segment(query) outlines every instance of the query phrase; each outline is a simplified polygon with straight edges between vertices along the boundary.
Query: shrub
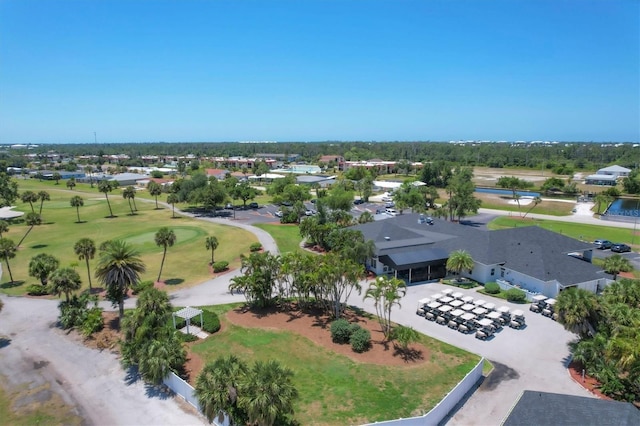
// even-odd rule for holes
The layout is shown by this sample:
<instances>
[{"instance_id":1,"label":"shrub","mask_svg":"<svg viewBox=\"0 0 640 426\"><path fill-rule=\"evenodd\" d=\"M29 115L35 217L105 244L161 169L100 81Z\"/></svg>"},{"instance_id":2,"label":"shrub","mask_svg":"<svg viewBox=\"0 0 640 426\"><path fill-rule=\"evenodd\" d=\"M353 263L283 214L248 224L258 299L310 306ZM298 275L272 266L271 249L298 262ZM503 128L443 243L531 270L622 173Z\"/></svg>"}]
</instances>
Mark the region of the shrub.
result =
<instances>
[{"instance_id":1,"label":"shrub","mask_svg":"<svg viewBox=\"0 0 640 426\"><path fill-rule=\"evenodd\" d=\"M525 301L526 300L526 296L525 292L519 289L517 289L513 288L506 291L506 296L508 301L512 302L521 303Z\"/></svg>"},{"instance_id":2,"label":"shrub","mask_svg":"<svg viewBox=\"0 0 640 426\"><path fill-rule=\"evenodd\" d=\"M203 330L211 334L219 331L221 326L219 318L217 314L213 312L207 310L203 310ZM193 318L192 321L193 324Z\"/></svg>"},{"instance_id":3,"label":"shrub","mask_svg":"<svg viewBox=\"0 0 640 426\"><path fill-rule=\"evenodd\" d=\"M262 247L261 243L257 242L256 243L252 243L250 246L250 251L253 252L257 252L261 250L262 248Z\"/></svg>"},{"instance_id":4,"label":"shrub","mask_svg":"<svg viewBox=\"0 0 640 426\"><path fill-rule=\"evenodd\" d=\"M367 351L371 345L371 339L370 332L366 329L358 327L351 335L349 340L352 347L353 351L360 353Z\"/></svg>"},{"instance_id":5,"label":"shrub","mask_svg":"<svg viewBox=\"0 0 640 426\"><path fill-rule=\"evenodd\" d=\"M69 302L65 301L60 302L59 306L60 312L59 321L63 329L68 329L82 325L88 314L88 310L86 307L86 301L74 295Z\"/></svg>"},{"instance_id":6,"label":"shrub","mask_svg":"<svg viewBox=\"0 0 640 426\"><path fill-rule=\"evenodd\" d=\"M31 284L33 285L29 285L26 289L28 295L37 296L45 295L49 294L49 291L47 287L40 284Z\"/></svg>"},{"instance_id":7,"label":"shrub","mask_svg":"<svg viewBox=\"0 0 640 426\"><path fill-rule=\"evenodd\" d=\"M82 332L84 336L88 336L103 329L104 325L102 314L102 309L98 307L93 307L87 312L83 321L80 327Z\"/></svg>"},{"instance_id":8,"label":"shrub","mask_svg":"<svg viewBox=\"0 0 640 426\"><path fill-rule=\"evenodd\" d=\"M183 333L181 332L177 332L176 335L177 335L179 340L186 343L191 342L198 340L198 337L194 335L190 334Z\"/></svg>"},{"instance_id":9,"label":"shrub","mask_svg":"<svg viewBox=\"0 0 640 426\"><path fill-rule=\"evenodd\" d=\"M218 261L220 262L215 262L213 265L213 271L217 273L217 272L221 272L226 270L228 267L229 262L225 261Z\"/></svg>"},{"instance_id":10,"label":"shrub","mask_svg":"<svg viewBox=\"0 0 640 426\"><path fill-rule=\"evenodd\" d=\"M149 288L153 287L154 283L154 282L150 280L146 280L135 284L130 288L132 288L132 292L134 295L138 294L144 290L148 288Z\"/></svg>"},{"instance_id":11,"label":"shrub","mask_svg":"<svg viewBox=\"0 0 640 426\"><path fill-rule=\"evenodd\" d=\"M498 284L494 282L490 282L485 284L485 291L490 294L496 294L500 293L500 288Z\"/></svg>"},{"instance_id":12,"label":"shrub","mask_svg":"<svg viewBox=\"0 0 640 426\"><path fill-rule=\"evenodd\" d=\"M333 342L341 344L348 343L353 329L352 325L345 319L341 318L332 322L330 329Z\"/></svg>"}]
</instances>

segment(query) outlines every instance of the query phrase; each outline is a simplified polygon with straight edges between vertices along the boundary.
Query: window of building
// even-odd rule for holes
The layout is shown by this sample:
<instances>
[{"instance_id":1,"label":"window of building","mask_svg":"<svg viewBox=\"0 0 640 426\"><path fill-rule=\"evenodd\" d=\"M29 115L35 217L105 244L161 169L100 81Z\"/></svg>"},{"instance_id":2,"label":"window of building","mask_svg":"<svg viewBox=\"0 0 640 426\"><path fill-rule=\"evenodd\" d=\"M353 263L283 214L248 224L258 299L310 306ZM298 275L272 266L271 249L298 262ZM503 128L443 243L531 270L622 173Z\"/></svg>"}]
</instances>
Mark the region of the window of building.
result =
<instances>
[{"instance_id":1,"label":"window of building","mask_svg":"<svg viewBox=\"0 0 640 426\"><path fill-rule=\"evenodd\" d=\"M491 270L491 274L489 275L494 276L495 274L495 268L492 268Z\"/></svg>"}]
</instances>

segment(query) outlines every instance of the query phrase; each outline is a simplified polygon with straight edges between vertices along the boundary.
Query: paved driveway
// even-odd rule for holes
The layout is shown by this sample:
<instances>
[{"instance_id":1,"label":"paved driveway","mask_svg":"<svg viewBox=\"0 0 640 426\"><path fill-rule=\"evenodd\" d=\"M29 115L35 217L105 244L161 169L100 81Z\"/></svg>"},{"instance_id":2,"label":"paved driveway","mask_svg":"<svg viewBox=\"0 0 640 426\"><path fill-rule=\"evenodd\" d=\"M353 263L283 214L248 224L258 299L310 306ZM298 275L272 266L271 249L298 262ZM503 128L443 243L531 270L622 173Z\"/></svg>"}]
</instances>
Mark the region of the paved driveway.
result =
<instances>
[{"instance_id":1,"label":"paved driveway","mask_svg":"<svg viewBox=\"0 0 640 426\"><path fill-rule=\"evenodd\" d=\"M527 305L517 305L482 295L473 290L458 290L453 287L435 283L410 286L400 308L393 311L392 321L411 326L423 333L489 359L497 368L448 423L452 425L495 425L500 424L523 390L537 390L583 396L592 396L571 379L566 369L569 352L567 343L574 339L574 335L568 332L559 324L541 315L530 312ZM475 338L472 334L466 335L427 320L415 314L418 300L447 288L490 301L498 306L505 305L512 309L521 309L525 311L527 327L519 331L506 327L491 340L483 341ZM352 296L349 302L374 314L375 310L370 299L363 301L362 297Z\"/></svg>"}]
</instances>

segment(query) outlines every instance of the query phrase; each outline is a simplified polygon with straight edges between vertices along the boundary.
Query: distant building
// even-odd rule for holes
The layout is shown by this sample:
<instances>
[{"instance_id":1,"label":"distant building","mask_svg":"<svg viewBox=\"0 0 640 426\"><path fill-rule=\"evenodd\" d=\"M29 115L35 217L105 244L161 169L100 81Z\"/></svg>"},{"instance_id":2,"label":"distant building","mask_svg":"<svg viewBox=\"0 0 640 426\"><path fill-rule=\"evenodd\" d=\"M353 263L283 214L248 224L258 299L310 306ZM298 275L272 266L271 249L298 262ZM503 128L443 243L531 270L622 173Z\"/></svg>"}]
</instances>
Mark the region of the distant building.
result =
<instances>
[{"instance_id":1,"label":"distant building","mask_svg":"<svg viewBox=\"0 0 640 426\"><path fill-rule=\"evenodd\" d=\"M617 178L620 177L627 177L631 171L630 169L616 165L615 165L604 168L602 168L597 171L597 175L606 175L613 176Z\"/></svg>"},{"instance_id":2,"label":"distant building","mask_svg":"<svg viewBox=\"0 0 640 426\"><path fill-rule=\"evenodd\" d=\"M585 178L585 184L590 185L613 186L617 186L617 177L613 175L596 174L594 175L590 175Z\"/></svg>"}]
</instances>

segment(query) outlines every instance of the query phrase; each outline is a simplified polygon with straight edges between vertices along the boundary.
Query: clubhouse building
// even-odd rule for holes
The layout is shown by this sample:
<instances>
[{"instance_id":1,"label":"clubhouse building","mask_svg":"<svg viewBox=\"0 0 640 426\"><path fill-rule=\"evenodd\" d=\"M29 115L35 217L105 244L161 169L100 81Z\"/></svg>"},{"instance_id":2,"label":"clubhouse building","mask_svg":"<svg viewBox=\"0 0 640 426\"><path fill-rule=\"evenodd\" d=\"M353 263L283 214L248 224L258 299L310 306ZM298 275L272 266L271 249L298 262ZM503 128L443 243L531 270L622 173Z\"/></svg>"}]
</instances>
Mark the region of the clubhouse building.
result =
<instances>
[{"instance_id":1,"label":"clubhouse building","mask_svg":"<svg viewBox=\"0 0 640 426\"><path fill-rule=\"evenodd\" d=\"M591 262L593 245L535 226L531 226L491 231L468 224L460 224L438 219L428 220L418 214L406 214L360 225L354 227L363 233L365 240L373 240L376 248L375 256L367 261L367 268L378 275L391 275L404 280L409 284L440 279L446 277L446 263L450 253L457 250L466 250L474 260L474 268L461 274L481 283L496 282L504 289L513 287L523 289L529 296L540 293L553 298L561 291L570 287L578 287L595 293L602 290L610 281L610 276Z\"/></svg>"}]
</instances>

